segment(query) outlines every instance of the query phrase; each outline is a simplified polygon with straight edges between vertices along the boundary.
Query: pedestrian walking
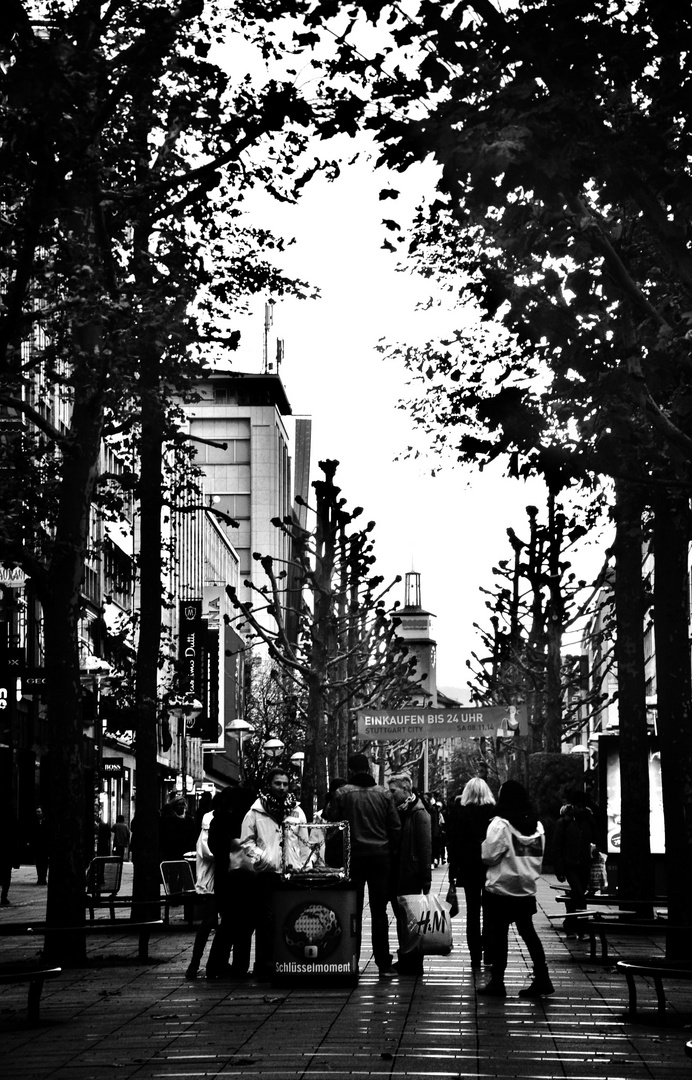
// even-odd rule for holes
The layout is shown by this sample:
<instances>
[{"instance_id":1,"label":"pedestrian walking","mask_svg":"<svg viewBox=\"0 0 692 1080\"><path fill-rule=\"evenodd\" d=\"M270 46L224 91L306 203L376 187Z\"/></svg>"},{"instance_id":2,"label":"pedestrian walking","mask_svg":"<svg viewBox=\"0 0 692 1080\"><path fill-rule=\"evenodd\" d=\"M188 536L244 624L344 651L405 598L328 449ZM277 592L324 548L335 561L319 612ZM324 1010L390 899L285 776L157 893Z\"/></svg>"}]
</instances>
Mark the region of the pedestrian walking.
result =
<instances>
[{"instance_id":1,"label":"pedestrian walking","mask_svg":"<svg viewBox=\"0 0 692 1080\"><path fill-rule=\"evenodd\" d=\"M447 821L447 838L449 854L449 875L450 885L463 888L466 908L466 939L472 967L480 967L483 959L484 949L482 918L482 897L486 874L486 867L481 856L481 847L491 820L495 814L495 799L487 783L482 778L476 777L469 780L452 804Z\"/></svg>"},{"instance_id":2,"label":"pedestrian walking","mask_svg":"<svg viewBox=\"0 0 692 1080\"><path fill-rule=\"evenodd\" d=\"M366 754L352 754L348 762L349 782L336 791L324 814L326 821L347 820L350 827L351 857L351 877L357 891L357 911L358 923L357 952L359 957L362 939L362 917L366 885L370 909L373 954L381 979L392 979L397 973L392 964L392 955L390 951L387 907L391 893L392 860L398 851L401 835L401 822L391 792L377 784L370 771L370 762Z\"/></svg>"},{"instance_id":3,"label":"pedestrian walking","mask_svg":"<svg viewBox=\"0 0 692 1080\"><path fill-rule=\"evenodd\" d=\"M590 886L592 855L597 848L598 832L596 819L588 806L585 794L578 790L572 789L567 791L553 835L552 855L554 871L559 881L568 883L570 894L565 904L566 916L563 926L568 936L574 936L576 931L576 920L569 917L570 913L582 910L586 907L586 893Z\"/></svg>"},{"instance_id":4,"label":"pedestrian walking","mask_svg":"<svg viewBox=\"0 0 692 1080\"><path fill-rule=\"evenodd\" d=\"M208 844L209 852L214 861L214 904L218 922L207 960L206 973L208 979L244 978L249 972L252 937L255 929L257 903L254 864L242 855L239 842L243 821L254 799L253 793L245 788L233 786L225 789L216 797L209 825Z\"/></svg>"},{"instance_id":5,"label":"pedestrian walking","mask_svg":"<svg viewBox=\"0 0 692 1080\"><path fill-rule=\"evenodd\" d=\"M240 839L246 851L252 859L256 868L257 916L255 935L255 958L254 973L259 979L270 980L274 970L273 950L274 894L280 881L281 861L281 843L284 823L291 823L295 825L306 824L306 818L294 795L289 789L290 780L285 769L277 767L269 771L265 789L253 804L243 820Z\"/></svg>"},{"instance_id":6,"label":"pedestrian walking","mask_svg":"<svg viewBox=\"0 0 692 1080\"><path fill-rule=\"evenodd\" d=\"M432 848L430 815L413 787L409 773L401 772L390 777L388 786L397 808L401 824L401 836L398 851L393 857L392 890L390 898L397 921L397 933L399 942L398 959L394 966L398 974L418 976L423 974L423 955L419 953L412 954L405 951L406 926L404 914L398 901L399 896L429 893L431 885Z\"/></svg>"},{"instance_id":7,"label":"pedestrian walking","mask_svg":"<svg viewBox=\"0 0 692 1080\"><path fill-rule=\"evenodd\" d=\"M111 830L113 834L113 854L117 857L125 859L130 840L130 830L125 821L124 815L120 814L116 816L116 822L112 825Z\"/></svg>"},{"instance_id":8,"label":"pedestrian walking","mask_svg":"<svg viewBox=\"0 0 692 1080\"><path fill-rule=\"evenodd\" d=\"M535 894L544 852L544 829L537 817L524 787L516 781L508 780L501 787L494 817L491 821L481 851L487 870L483 899L486 946L491 963L491 978L488 984L478 989L477 994L501 997L507 996L504 977L507 964L509 926L514 923L527 948L533 964L533 979L530 985L519 991L519 997L538 997L555 992L547 967L544 949L533 924L533 916L537 910Z\"/></svg>"},{"instance_id":9,"label":"pedestrian walking","mask_svg":"<svg viewBox=\"0 0 692 1080\"><path fill-rule=\"evenodd\" d=\"M32 853L36 868L37 878L36 885L42 886L47 884L47 877L49 862L49 825L41 806L37 806L31 832L31 841Z\"/></svg>"}]
</instances>

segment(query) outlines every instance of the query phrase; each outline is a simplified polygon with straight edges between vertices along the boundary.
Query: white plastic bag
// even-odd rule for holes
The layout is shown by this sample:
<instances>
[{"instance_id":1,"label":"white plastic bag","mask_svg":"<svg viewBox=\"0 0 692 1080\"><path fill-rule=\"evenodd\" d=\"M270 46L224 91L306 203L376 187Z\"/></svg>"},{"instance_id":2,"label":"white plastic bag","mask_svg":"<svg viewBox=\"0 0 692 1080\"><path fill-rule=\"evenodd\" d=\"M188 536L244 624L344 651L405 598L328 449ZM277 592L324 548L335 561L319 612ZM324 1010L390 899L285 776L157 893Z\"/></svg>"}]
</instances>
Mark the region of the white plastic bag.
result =
<instances>
[{"instance_id":1,"label":"white plastic bag","mask_svg":"<svg viewBox=\"0 0 692 1080\"><path fill-rule=\"evenodd\" d=\"M441 955L448 955L453 947L451 918L449 905L433 894L412 894L399 896L398 900L402 914L402 925L405 929L405 937L399 944L399 952L408 954Z\"/></svg>"}]
</instances>

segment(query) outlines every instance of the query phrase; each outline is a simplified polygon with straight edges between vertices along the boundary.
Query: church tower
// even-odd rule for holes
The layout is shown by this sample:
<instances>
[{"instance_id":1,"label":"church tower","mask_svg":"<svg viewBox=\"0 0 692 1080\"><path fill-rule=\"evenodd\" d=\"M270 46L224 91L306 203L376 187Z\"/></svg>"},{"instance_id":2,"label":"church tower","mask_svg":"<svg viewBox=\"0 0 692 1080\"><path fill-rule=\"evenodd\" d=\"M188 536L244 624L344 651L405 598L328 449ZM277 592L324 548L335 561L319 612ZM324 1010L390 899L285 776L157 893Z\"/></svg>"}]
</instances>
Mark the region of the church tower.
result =
<instances>
[{"instance_id":1,"label":"church tower","mask_svg":"<svg viewBox=\"0 0 692 1080\"><path fill-rule=\"evenodd\" d=\"M405 575L405 589L404 606L395 612L402 622L397 631L417 660L415 678L421 682L420 705L435 708L437 704L436 655L437 642L431 636L433 614L423 609L421 602L420 574L412 571Z\"/></svg>"}]
</instances>

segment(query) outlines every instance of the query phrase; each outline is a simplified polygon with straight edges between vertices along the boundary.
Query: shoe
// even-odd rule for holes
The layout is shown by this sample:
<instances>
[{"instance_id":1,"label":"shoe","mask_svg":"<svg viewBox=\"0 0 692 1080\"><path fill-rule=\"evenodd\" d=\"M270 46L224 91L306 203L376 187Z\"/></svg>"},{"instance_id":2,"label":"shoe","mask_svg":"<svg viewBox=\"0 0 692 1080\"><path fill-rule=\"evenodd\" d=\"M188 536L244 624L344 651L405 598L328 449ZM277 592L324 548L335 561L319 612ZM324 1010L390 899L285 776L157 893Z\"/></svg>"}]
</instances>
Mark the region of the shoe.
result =
<instances>
[{"instance_id":1,"label":"shoe","mask_svg":"<svg viewBox=\"0 0 692 1080\"><path fill-rule=\"evenodd\" d=\"M549 977L545 975L538 978L534 978L530 985L519 991L518 996L522 998L534 998L552 994L556 991Z\"/></svg>"},{"instance_id":2,"label":"shoe","mask_svg":"<svg viewBox=\"0 0 692 1080\"><path fill-rule=\"evenodd\" d=\"M206 978L213 981L220 980L229 980L233 978L230 966L225 967L217 970L206 968Z\"/></svg>"},{"instance_id":3,"label":"shoe","mask_svg":"<svg viewBox=\"0 0 692 1080\"><path fill-rule=\"evenodd\" d=\"M491 979L489 983L482 987L479 987L476 992L478 995L485 996L506 997L507 993L505 985L503 982L498 982Z\"/></svg>"},{"instance_id":4,"label":"shoe","mask_svg":"<svg viewBox=\"0 0 692 1080\"><path fill-rule=\"evenodd\" d=\"M383 980L391 980L398 977L398 972L394 966L391 967L379 969L379 978Z\"/></svg>"},{"instance_id":5,"label":"shoe","mask_svg":"<svg viewBox=\"0 0 692 1080\"><path fill-rule=\"evenodd\" d=\"M0 899L0 904L3 906L9 906L12 904L11 903L7 897L2 897L2 899Z\"/></svg>"},{"instance_id":6,"label":"shoe","mask_svg":"<svg viewBox=\"0 0 692 1080\"><path fill-rule=\"evenodd\" d=\"M424 969L422 963L415 966L403 964L400 961L393 964L392 969L396 976L421 977L424 973Z\"/></svg>"},{"instance_id":7,"label":"shoe","mask_svg":"<svg viewBox=\"0 0 692 1080\"><path fill-rule=\"evenodd\" d=\"M185 973L185 978L188 980L194 980L197 978L198 970L197 966L190 965L187 969Z\"/></svg>"}]
</instances>

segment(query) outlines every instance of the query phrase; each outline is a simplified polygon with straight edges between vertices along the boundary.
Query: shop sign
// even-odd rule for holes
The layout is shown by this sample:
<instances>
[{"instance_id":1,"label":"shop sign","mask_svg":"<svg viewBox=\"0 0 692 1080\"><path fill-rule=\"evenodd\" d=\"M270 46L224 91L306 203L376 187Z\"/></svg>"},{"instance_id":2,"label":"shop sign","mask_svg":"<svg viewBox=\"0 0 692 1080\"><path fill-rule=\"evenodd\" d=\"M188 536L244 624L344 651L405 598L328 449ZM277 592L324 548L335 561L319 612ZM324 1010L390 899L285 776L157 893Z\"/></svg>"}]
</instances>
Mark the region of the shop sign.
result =
<instances>
[{"instance_id":1,"label":"shop sign","mask_svg":"<svg viewBox=\"0 0 692 1080\"><path fill-rule=\"evenodd\" d=\"M389 710L375 710L361 709L357 711L358 738L376 741L403 739L469 739L499 735L499 731L511 737L515 730L525 733L527 729L526 709L522 707L487 706L483 707L464 707L444 709L409 708Z\"/></svg>"},{"instance_id":2,"label":"shop sign","mask_svg":"<svg viewBox=\"0 0 692 1080\"><path fill-rule=\"evenodd\" d=\"M102 776L112 778L124 778L124 759L121 757L109 757L102 760Z\"/></svg>"}]
</instances>

